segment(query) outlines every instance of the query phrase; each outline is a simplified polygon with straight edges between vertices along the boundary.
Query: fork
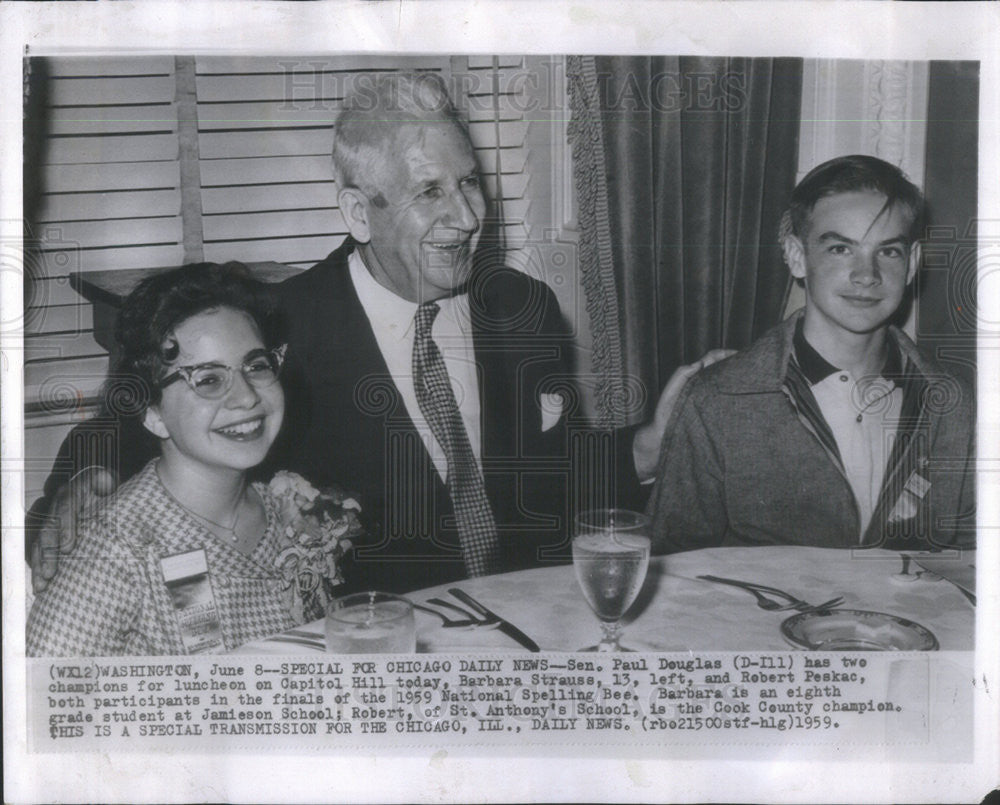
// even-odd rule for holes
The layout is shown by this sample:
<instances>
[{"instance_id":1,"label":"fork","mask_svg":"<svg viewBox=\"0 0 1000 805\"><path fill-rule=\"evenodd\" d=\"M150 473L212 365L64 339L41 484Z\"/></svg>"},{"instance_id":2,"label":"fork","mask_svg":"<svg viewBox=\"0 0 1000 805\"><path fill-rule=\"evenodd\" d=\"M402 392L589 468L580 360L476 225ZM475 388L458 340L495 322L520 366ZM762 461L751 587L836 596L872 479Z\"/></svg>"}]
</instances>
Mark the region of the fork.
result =
<instances>
[{"instance_id":1,"label":"fork","mask_svg":"<svg viewBox=\"0 0 1000 805\"><path fill-rule=\"evenodd\" d=\"M440 606L445 607L465 616L463 620L457 621L452 621L452 625L468 625L487 629L494 628L499 625L499 618L495 616L488 616L478 612L466 609L446 600L438 598L428 599L428 602Z\"/></svg>"},{"instance_id":2,"label":"fork","mask_svg":"<svg viewBox=\"0 0 1000 805\"><path fill-rule=\"evenodd\" d=\"M743 581L711 575L700 575L698 578L715 582L726 584L748 590L756 590L759 592L775 595L785 599L790 602L800 602L800 600L780 589L757 583Z\"/></svg>"},{"instance_id":3,"label":"fork","mask_svg":"<svg viewBox=\"0 0 1000 805\"><path fill-rule=\"evenodd\" d=\"M449 607L460 612L468 617L459 620L451 618L435 609L415 603L413 604L414 608L434 615L441 619L443 628L471 627L475 625L479 622L469 617L469 613L440 599L434 598L427 602L440 606Z\"/></svg>"},{"instance_id":4,"label":"fork","mask_svg":"<svg viewBox=\"0 0 1000 805\"><path fill-rule=\"evenodd\" d=\"M820 611L830 609L844 602L843 596L839 596L821 604L817 605L811 605L804 601L797 601L785 604L781 604L766 597L757 591L751 588L742 588L751 593L756 597L758 606L764 610L777 612L780 611L795 610L801 612Z\"/></svg>"},{"instance_id":5,"label":"fork","mask_svg":"<svg viewBox=\"0 0 1000 805\"><path fill-rule=\"evenodd\" d=\"M756 589L748 587L743 587L744 590L751 593L756 598L758 606L762 609L769 611L779 611L791 609L796 606L796 602L792 602L783 604L766 597Z\"/></svg>"},{"instance_id":6,"label":"fork","mask_svg":"<svg viewBox=\"0 0 1000 805\"><path fill-rule=\"evenodd\" d=\"M803 603L793 608L802 613L813 612L820 612L830 610L842 604L844 600L844 596L838 596L824 603L814 606Z\"/></svg>"},{"instance_id":7,"label":"fork","mask_svg":"<svg viewBox=\"0 0 1000 805\"><path fill-rule=\"evenodd\" d=\"M737 587L751 593L756 598L758 607L767 611L785 611L794 609L800 612L828 609L843 602L844 597L840 596L815 606L775 588L708 575L702 575L697 578ZM764 595L760 590L764 590L788 599L788 603L783 604Z\"/></svg>"},{"instance_id":8,"label":"fork","mask_svg":"<svg viewBox=\"0 0 1000 805\"><path fill-rule=\"evenodd\" d=\"M740 581L709 575L701 575L697 578L709 581L733 586L748 592L755 596L759 607L768 611L780 611L794 608L800 605L809 606L805 602L777 589ZM766 591L773 594L786 598L788 603L783 604L764 595L762 591Z\"/></svg>"}]
</instances>

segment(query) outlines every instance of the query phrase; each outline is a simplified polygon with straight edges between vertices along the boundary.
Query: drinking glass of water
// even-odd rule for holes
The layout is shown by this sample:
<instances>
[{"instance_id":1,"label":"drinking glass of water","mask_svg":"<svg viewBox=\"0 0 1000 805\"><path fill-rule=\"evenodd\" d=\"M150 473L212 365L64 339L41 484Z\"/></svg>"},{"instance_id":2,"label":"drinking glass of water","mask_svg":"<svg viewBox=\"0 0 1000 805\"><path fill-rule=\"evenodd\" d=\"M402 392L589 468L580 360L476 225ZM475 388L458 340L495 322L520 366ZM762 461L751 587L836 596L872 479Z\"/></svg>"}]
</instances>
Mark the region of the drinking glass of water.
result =
<instances>
[{"instance_id":1,"label":"drinking glass of water","mask_svg":"<svg viewBox=\"0 0 1000 805\"><path fill-rule=\"evenodd\" d=\"M619 641L622 632L621 619L635 600L644 582L650 557L650 520L646 515L623 509L595 509L580 514L576 520L576 533L572 545L574 567L578 581L588 602L600 621L603 635L599 644L581 650L607 652L630 650L620 646Z\"/></svg>"},{"instance_id":2,"label":"drinking glass of water","mask_svg":"<svg viewBox=\"0 0 1000 805\"><path fill-rule=\"evenodd\" d=\"M350 595L334 600L330 605L326 618L326 644L328 653L359 654L414 653L416 648L416 633L413 604L405 598L387 593L370 591Z\"/></svg>"}]
</instances>

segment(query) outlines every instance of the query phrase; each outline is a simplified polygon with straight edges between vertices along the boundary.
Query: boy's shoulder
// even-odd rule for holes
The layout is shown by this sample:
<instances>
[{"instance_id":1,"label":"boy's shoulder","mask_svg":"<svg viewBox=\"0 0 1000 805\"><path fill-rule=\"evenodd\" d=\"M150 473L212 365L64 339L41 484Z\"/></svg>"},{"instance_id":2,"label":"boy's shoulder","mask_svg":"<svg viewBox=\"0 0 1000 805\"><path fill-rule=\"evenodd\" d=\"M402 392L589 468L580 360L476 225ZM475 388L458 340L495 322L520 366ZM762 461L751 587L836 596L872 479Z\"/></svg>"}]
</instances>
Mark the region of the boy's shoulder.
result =
<instances>
[{"instance_id":1,"label":"boy's shoulder","mask_svg":"<svg viewBox=\"0 0 1000 805\"><path fill-rule=\"evenodd\" d=\"M691 380L692 394L707 396L715 394L741 394L766 393L780 391L784 380L796 318L794 316L767 331L749 346L727 358L698 372Z\"/></svg>"}]
</instances>

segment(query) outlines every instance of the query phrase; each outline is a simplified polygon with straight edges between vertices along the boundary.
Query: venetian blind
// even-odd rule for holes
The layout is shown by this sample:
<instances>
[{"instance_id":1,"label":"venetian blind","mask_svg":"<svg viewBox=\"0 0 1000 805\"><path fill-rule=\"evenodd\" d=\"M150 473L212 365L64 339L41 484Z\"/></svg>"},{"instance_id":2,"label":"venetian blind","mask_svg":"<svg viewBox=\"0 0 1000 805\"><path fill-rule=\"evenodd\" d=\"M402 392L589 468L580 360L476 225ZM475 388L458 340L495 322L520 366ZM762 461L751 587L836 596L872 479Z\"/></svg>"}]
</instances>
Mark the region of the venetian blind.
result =
<instances>
[{"instance_id":1,"label":"venetian blind","mask_svg":"<svg viewBox=\"0 0 1000 805\"><path fill-rule=\"evenodd\" d=\"M277 261L306 267L329 254L348 232L339 211L330 165L330 125L347 88L378 72L403 68L441 73L470 118L470 134L492 198L497 199L496 167L498 156L503 173L504 209L513 247L523 243L527 233L523 223L527 209L524 143L528 125L510 96L519 90L503 80L522 68L521 58L505 58L494 75L493 58L423 57L357 57L301 56L260 58L202 57L197 60L198 121L204 255L205 260ZM499 79L498 104L492 102L493 82Z\"/></svg>"},{"instance_id":2,"label":"venetian blind","mask_svg":"<svg viewBox=\"0 0 1000 805\"><path fill-rule=\"evenodd\" d=\"M26 247L27 296L24 345L25 349L26 454L29 458L27 485L30 494L38 491L61 441L75 420L88 416L108 366L106 352L93 338L93 308L69 286L69 274L78 271L165 266L182 262L178 142L173 57L150 58L59 58L33 64L48 77L34 87L40 94L44 125L29 127L42 133L37 149L39 164L26 170L26 180L38 182L40 192Z\"/></svg>"}]
</instances>

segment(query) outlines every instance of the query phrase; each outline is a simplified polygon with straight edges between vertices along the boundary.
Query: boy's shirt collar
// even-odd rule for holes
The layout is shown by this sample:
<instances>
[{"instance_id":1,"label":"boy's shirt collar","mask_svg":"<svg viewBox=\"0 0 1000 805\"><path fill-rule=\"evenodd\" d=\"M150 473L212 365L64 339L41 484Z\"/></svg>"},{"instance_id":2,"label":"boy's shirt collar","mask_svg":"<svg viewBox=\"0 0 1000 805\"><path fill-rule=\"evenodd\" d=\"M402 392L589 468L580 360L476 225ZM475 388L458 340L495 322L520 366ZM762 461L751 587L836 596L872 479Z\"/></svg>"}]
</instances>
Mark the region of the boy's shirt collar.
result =
<instances>
[{"instance_id":1,"label":"boy's shirt collar","mask_svg":"<svg viewBox=\"0 0 1000 805\"><path fill-rule=\"evenodd\" d=\"M804 316L796 322L793 338L792 347L795 360L803 375L810 385L816 385L831 375L842 370L832 365L816 351L804 336L803 327ZM902 359L899 346L890 334L887 340L888 348L886 361L880 373L882 377L897 385L902 376Z\"/></svg>"}]
</instances>

